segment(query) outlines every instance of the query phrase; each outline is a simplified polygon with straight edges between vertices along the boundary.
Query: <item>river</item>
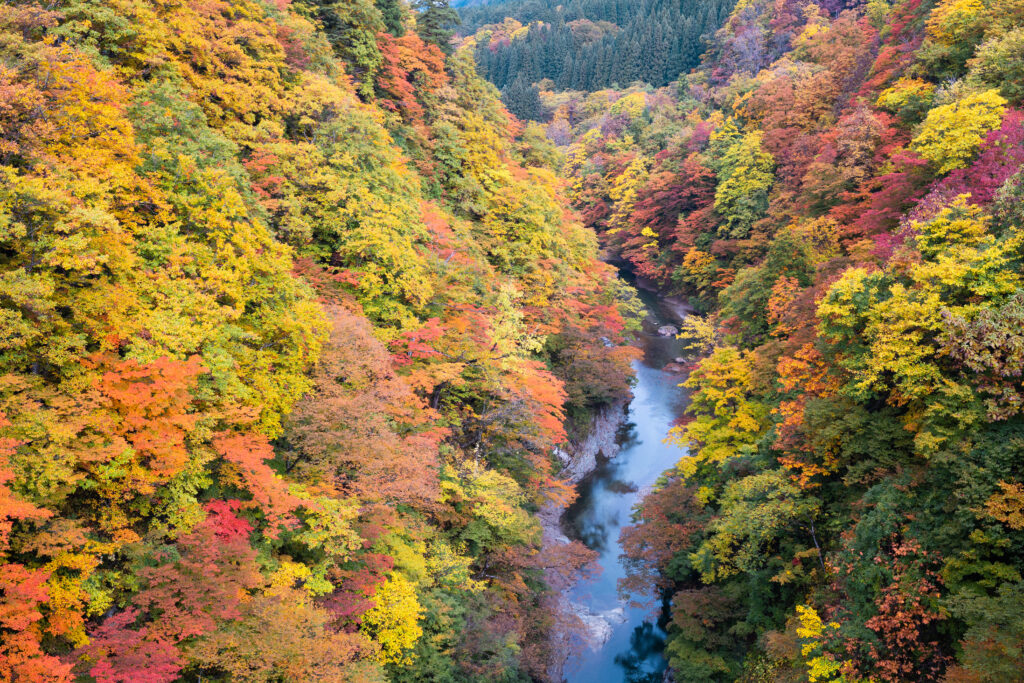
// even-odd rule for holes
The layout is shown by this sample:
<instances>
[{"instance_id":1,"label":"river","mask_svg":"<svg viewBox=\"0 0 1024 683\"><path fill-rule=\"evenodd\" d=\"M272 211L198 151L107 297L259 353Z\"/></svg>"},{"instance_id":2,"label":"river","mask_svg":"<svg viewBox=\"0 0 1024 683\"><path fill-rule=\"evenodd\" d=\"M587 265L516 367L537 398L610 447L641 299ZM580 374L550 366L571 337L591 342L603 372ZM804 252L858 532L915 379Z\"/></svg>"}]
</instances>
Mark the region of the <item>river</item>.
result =
<instances>
[{"instance_id":1,"label":"river","mask_svg":"<svg viewBox=\"0 0 1024 683\"><path fill-rule=\"evenodd\" d=\"M599 461L597 468L578 484L579 498L565 513L562 522L565 533L597 551L602 572L596 580L577 585L568 597L574 603L586 606L591 614L603 615L611 626L611 637L596 651L589 649L567 663L563 674L569 683L660 683L666 666L662 653L665 635L648 609L630 607L618 598L617 582L626 575L620 557L619 533L622 527L631 523L632 508L661 473L675 464L686 452L663 442L672 424L681 414L686 404L685 393L677 387L683 376L664 367L682 354L682 343L675 338L657 335L658 326L678 323L678 309L649 292L640 291L650 312L640 341L644 354L634 365L637 380L626 423L619 434L620 450L614 458Z\"/></svg>"}]
</instances>

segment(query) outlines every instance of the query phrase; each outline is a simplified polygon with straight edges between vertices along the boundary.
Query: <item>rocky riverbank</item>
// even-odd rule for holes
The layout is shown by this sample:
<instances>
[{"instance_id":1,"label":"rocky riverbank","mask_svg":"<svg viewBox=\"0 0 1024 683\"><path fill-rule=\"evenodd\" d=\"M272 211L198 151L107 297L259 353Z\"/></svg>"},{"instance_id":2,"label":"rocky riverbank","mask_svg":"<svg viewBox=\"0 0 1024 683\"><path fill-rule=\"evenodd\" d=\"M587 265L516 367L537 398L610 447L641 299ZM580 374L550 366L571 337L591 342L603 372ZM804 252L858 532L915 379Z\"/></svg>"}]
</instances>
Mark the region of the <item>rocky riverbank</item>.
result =
<instances>
[{"instance_id":1,"label":"rocky riverbank","mask_svg":"<svg viewBox=\"0 0 1024 683\"><path fill-rule=\"evenodd\" d=\"M548 673L550 680L561 681L569 658L581 645L595 657L615 635L619 626L637 617L621 602L603 600L595 602L601 607L593 607L572 596L576 594L574 590L556 585L559 577L552 577L552 587L562 591L559 598L563 627L554 629L552 645L563 657ZM562 463L561 480L576 487L597 469L602 460L622 458L617 438L621 428L629 418L631 397L607 407L594 416L585 438L555 453ZM680 323L693 311L684 301L658 296L651 283L637 282L637 286L655 295L642 294L650 312L638 342L644 353L646 371L676 375L684 371L676 337ZM543 542L546 549L571 542L563 529L565 509L549 502L537 513L543 532ZM659 425L654 439L648 434L650 444L660 443L669 426L667 420L665 426ZM652 378L648 376L645 384L637 384L644 395L649 395ZM604 558L598 561L603 569L609 560ZM644 364L636 366L638 372L643 371ZM653 386L660 386L660 380L655 380ZM613 541L617 547L617 530Z\"/></svg>"},{"instance_id":2,"label":"rocky riverbank","mask_svg":"<svg viewBox=\"0 0 1024 683\"><path fill-rule=\"evenodd\" d=\"M555 453L564 466L560 475L563 481L575 485L595 469L599 457L612 458L618 450L616 435L626 418L627 400L620 400L600 410L595 416L586 437L577 444L571 444L567 450L556 449Z\"/></svg>"},{"instance_id":3,"label":"rocky riverbank","mask_svg":"<svg viewBox=\"0 0 1024 683\"><path fill-rule=\"evenodd\" d=\"M616 439L617 433L626 420L628 400L621 400L599 411L595 416L586 437L578 443L570 444L567 449L557 449L556 454L563 465L561 479L571 485L576 485L596 468L599 458L614 458L619 449ZM582 626L586 646L597 649L611 636L612 624L621 623L624 617L622 608L598 614L592 613L587 606L570 601L564 591L560 596L560 606L562 614L567 620L578 619ZM561 522L564 509L553 502L549 502L536 513L543 530L543 543L545 547L566 544L571 541L563 532ZM559 642L558 646L566 655L549 673L552 680L561 680L563 667L570 648L570 643ZM554 637L562 641L568 636L564 633L556 633Z\"/></svg>"}]
</instances>

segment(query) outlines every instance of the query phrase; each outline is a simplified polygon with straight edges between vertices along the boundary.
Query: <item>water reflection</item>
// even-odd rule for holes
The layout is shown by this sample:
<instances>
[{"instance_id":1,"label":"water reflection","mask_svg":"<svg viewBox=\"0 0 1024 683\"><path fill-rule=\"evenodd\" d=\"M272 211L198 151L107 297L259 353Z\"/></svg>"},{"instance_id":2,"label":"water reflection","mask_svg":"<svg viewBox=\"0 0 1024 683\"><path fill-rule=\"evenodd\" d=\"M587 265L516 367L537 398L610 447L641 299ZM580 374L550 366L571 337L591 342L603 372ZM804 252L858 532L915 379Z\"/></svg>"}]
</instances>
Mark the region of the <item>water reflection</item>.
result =
<instances>
[{"instance_id":1,"label":"water reflection","mask_svg":"<svg viewBox=\"0 0 1024 683\"><path fill-rule=\"evenodd\" d=\"M567 534L581 541L590 548L603 554L610 549L610 542L617 541L619 530L624 523L629 523L628 514L625 518L621 517L622 508L596 505L594 501L602 501L611 496L622 496L637 492L637 485L633 482L619 477L619 464L617 460L601 459L593 472L581 482L578 488L580 495L576 502L567 510L563 523L569 527Z\"/></svg>"},{"instance_id":2,"label":"water reflection","mask_svg":"<svg viewBox=\"0 0 1024 683\"><path fill-rule=\"evenodd\" d=\"M620 428L616 436L616 442L619 446L621 450L635 447L641 445L637 429L637 424L631 421L627 421Z\"/></svg>"},{"instance_id":3,"label":"water reflection","mask_svg":"<svg viewBox=\"0 0 1024 683\"><path fill-rule=\"evenodd\" d=\"M623 681L630 683L660 683L665 669L665 665L662 655L665 643L664 633L648 621L633 629L630 639L630 648L628 652L616 655L614 661L623 671Z\"/></svg>"},{"instance_id":4,"label":"water reflection","mask_svg":"<svg viewBox=\"0 0 1024 683\"><path fill-rule=\"evenodd\" d=\"M563 518L566 533L598 551L603 573L592 582L577 587L569 594L572 600L587 607L592 614L605 615L612 628L610 638L597 652L588 650L567 665L565 678L572 683L643 683L660 681L666 665L662 655L665 634L648 610L623 605L618 599L617 583L625 574L619 541L620 529L631 522L631 513L643 490L653 484L663 471L674 465L685 453L677 448L662 443L670 428L685 406L685 396L677 386L681 378L661 370L682 353L681 343L675 339L657 336L657 327L675 320L658 309L658 301L648 295L647 304L656 313L646 324L643 340L644 358L635 365L637 380L626 426L619 434L620 451L614 459L601 461L594 472L579 485L580 496Z\"/></svg>"}]
</instances>

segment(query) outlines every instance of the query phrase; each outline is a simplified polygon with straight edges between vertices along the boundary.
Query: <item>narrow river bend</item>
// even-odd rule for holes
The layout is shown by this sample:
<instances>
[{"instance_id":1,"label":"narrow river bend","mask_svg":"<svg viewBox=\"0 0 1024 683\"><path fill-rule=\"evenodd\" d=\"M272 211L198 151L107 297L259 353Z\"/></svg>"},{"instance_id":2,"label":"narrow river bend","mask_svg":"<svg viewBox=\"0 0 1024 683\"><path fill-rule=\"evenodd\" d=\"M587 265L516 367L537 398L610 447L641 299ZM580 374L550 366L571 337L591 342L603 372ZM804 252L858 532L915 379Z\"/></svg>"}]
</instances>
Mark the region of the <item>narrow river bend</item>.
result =
<instances>
[{"instance_id":1,"label":"narrow river bend","mask_svg":"<svg viewBox=\"0 0 1024 683\"><path fill-rule=\"evenodd\" d=\"M681 341L657 334L660 326L678 324L679 314L671 305L652 294L641 290L641 296L650 311L641 340L644 356L634 364L637 380L626 423L619 434L620 450L614 458L599 461L596 469L578 484L579 498L565 513L561 522L565 533L599 552L602 571L597 580L577 585L568 596L573 603L585 606L590 613L601 616L611 625L611 636L598 650L588 649L565 666L565 680L571 683L660 683L666 666L662 653L665 635L648 610L630 607L618 598L617 582L626 575L620 557L619 533L622 527L630 524L633 507L664 471L675 464L686 452L663 442L672 424L685 409L685 393L677 386L683 377L673 370L673 360L683 353Z\"/></svg>"}]
</instances>

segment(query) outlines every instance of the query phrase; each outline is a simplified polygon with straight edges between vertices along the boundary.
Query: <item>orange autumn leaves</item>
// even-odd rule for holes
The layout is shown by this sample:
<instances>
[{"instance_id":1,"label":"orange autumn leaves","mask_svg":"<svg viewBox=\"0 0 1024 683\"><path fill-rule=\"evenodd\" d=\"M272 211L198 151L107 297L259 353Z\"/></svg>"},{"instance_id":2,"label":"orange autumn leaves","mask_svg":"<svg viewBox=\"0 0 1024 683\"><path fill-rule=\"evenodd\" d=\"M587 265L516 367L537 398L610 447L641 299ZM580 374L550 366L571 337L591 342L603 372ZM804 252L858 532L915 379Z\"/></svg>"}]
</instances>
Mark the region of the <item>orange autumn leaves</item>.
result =
<instances>
[{"instance_id":1,"label":"orange autumn leaves","mask_svg":"<svg viewBox=\"0 0 1024 683\"><path fill-rule=\"evenodd\" d=\"M712 347L686 380L691 413L669 438L689 450L645 502L625 537L633 564L625 588L660 586L673 594L666 655L679 680L999 681L1019 678L1023 624L1019 609L1024 563L1021 542L1021 349L1024 180L1019 49L1024 4L981 0L804 3L752 0L741 2L715 38L702 66L668 89L542 93L556 115L549 131L562 140L574 133L566 152L574 202L608 248L663 288L690 298L709 319L689 330ZM614 117L618 101L642 104L627 122Z\"/></svg>"},{"instance_id":2,"label":"orange autumn leaves","mask_svg":"<svg viewBox=\"0 0 1024 683\"><path fill-rule=\"evenodd\" d=\"M551 447L563 443L566 404L585 412L628 390L622 319L613 271L597 262L594 241L566 210L553 172L525 163L537 156L465 56L448 57L413 34L384 34L373 2L307 8L249 2L117 3L107 6L63 0L48 10L22 1L0 9L0 337L0 571L11 587L0 599L0 672L33 680L66 680L69 674L157 683L195 674L258 680L375 680L448 671L458 680L493 679L546 671L553 600L538 575L536 523L527 510L546 496L567 503L567 491L553 482ZM595 397L580 392L595 367L608 390ZM466 492L456 499L443 495L442 471ZM574 355L592 362L569 373L565 359ZM563 316L564 291L583 304ZM474 544L488 524L498 529L485 543Z\"/></svg>"}]
</instances>

